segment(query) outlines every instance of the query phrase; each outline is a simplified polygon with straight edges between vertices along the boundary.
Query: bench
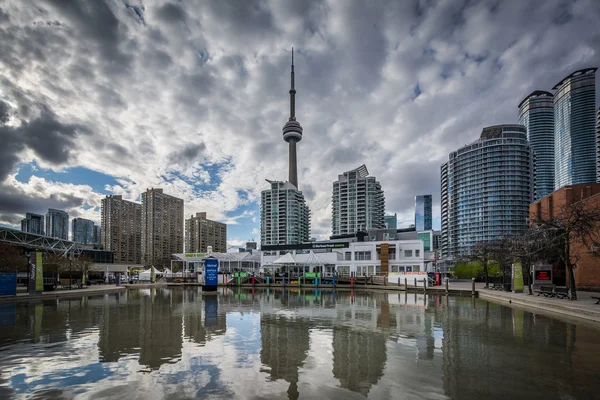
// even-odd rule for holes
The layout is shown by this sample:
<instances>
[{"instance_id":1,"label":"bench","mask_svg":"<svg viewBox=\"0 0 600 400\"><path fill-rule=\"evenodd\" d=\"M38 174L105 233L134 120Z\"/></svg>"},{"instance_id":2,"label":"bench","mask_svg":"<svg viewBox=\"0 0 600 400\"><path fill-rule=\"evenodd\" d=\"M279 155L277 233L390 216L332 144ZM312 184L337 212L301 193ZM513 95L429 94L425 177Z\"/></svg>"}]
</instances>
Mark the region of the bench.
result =
<instances>
[{"instance_id":1,"label":"bench","mask_svg":"<svg viewBox=\"0 0 600 400\"><path fill-rule=\"evenodd\" d=\"M546 297L554 297L555 295L553 286L541 286L540 289L535 292L538 293L538 296L543 295Z\"/></svg>"},{"instance_id":2,"label":"bench","mask_svg":"<svg viewBox=\"0 0 600 400\"><path fill-rule=\"evenodd\" d=\"M596 300L598 301L594 304L600 304L600 297L591 296L591 298Z\"/></svg>"},{"instance_id":3,"label":"bench","mask_svg":"<svg viewBox=\"0 0 600 400\"><path fill-rule=\"evenodd\" d=\"M554 296L562 299L569 298L569 292L568 288L566 288L556 287L554 290Z\"/></svg>"}]
</instances>

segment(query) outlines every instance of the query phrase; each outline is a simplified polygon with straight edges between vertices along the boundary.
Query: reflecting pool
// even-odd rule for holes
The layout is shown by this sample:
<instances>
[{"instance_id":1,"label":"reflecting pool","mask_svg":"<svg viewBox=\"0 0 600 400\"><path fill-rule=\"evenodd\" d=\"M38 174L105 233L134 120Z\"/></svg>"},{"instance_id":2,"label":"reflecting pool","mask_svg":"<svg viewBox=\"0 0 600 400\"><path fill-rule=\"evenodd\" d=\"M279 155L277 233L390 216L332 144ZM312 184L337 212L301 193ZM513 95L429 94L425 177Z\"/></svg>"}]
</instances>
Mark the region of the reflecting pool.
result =
<instances>
[{"instance_id":1,"label":"reflecting pool","mask_svg":"<svg viewBox=\"0 0 600 400\"><path fill-rule=\"evenodd\" d=\"M132 289L127 292L70 299L0 305L0 399L20 398L61 399L176 399L199 398L256 399L304 398L359 399L597 399L600 392L600 331L595 326L570 323L476 299L430 295L378 292L275 290L245 291L222 289L217 296L203 296L199 288Z\"/></svg>"}]
</instances>

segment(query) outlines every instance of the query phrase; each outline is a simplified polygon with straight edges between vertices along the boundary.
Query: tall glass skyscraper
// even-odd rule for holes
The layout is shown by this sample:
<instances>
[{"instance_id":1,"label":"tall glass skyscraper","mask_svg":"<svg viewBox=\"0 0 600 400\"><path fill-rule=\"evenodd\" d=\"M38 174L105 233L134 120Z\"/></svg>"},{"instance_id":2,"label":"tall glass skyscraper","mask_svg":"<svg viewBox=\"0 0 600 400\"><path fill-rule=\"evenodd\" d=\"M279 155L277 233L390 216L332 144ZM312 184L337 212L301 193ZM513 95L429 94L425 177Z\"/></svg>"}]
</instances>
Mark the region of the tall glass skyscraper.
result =
<instances>
[{"instance_id":1,"label":"tall glass skyscraper","mask_svg":"<svg viewBox=\"0 0 600 400\"><path fill-rule=\"evenodd\" d=\"M555 132L555 190L568 185L572 185L596 182L596 138L595 127L596 123L595 88L595 73L598 68L589 68L576 71L555 85L554 106Z\"/></svg>"},{"instance_id":2,"label":"tall glass skyscraper","mask_svg":"<svg viewBox=\"0 0 600 400\"><path fill-rule=\"evenodd\" d=\"M432 195L419 195L415 197L415 227L417 231L432 230Z\"/></svg>"},{"instance_id":3,"label":"tall glass skyscraper","mask_svg":"<svg viewBox=\"0 0 600 400\"><path fill-rule=\"evenodd\" d=\"M535 91L524 99L519 105L519 123L523 125L527 128L527 137L534 155L535 176L534 199L537 200L553 192L554 188L555 174L554 111L553 94L545 91Z\"/></svg>"},{"instance_id":4,"label":"tall glass skyscraper","mask_svg":"<svg viewBox=\"0 0 600 400\"><path fill-rule=\"evenodd\" d=\"M69 226L68 228L69 215L65 211L54 209L49 209L46 215L46 236L58 238L65 240L68 240Z\"/></svg>"},{"instance_id":5,"label":"tall glass skyscraper","mask_svg":"<svg viewBox=\"0 0 600 400\"><path fill-rule=\"evenodd\" d=\"M77 243L88 244L94 244L94 222L88 219L78 218L74 218L72 221L72 241Z\"/></svg>"},{"instance_id":6,"label":"tall glass skyscraper","mask_svg":"<svg viewBox=\"0 0 600 400\"><path fill-rule=\"evenodd\" d=\"M527 139L526 128L520 125L501 125L484 128L478 140L451 153L448 162L442 165L441 173L442 177L442 257L450 258L466 253L476 242L494 240L502 237L516 234L526 228L530 204L533 200L533 156Z\"/></svg>"}]
</instances>

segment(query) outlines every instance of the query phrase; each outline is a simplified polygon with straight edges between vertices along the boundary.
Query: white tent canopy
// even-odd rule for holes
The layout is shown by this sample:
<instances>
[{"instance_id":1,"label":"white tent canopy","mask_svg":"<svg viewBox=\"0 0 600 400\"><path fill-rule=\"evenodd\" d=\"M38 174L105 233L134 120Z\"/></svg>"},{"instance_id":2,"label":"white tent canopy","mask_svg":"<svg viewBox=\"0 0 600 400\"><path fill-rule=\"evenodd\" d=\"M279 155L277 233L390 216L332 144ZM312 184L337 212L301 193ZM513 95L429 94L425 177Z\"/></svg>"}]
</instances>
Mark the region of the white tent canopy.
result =
<instances>
[{"instance_id":1,"label":"white tent canopy","mask_svg":"<svg viewBox=\"0 0 600 400\"><path fill-rule=\"evenodd\" d=\"M283 265L284 264L296 264L297 262L292 253L286 253L286 254L282 256L273 262L273 264Z\"/></svg>"}]
</instances>

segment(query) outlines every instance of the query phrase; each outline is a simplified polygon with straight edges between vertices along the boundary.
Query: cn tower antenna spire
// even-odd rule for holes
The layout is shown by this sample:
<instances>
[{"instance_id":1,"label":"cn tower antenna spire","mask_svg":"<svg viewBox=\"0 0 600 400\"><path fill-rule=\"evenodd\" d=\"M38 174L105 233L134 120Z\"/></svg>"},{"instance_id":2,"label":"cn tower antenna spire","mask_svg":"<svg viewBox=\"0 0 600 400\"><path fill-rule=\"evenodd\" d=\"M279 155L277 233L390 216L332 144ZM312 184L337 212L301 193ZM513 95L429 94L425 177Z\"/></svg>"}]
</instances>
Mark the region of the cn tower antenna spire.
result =
<instances>
[{"instance_id":1,"label":"cn tower antenna spire","mask_svg":"<svg viewBox=\"0 0 600 400\"><path fill-rule=\"evenodd\" d=\"M296 145L302 138L302 128L300 124L296 119L295 114L295 96L296 92L295 87L294 60L293 47L292 49L291 80L291 86L289 91L290 97L290 114L288 122L287 121L283 128L283 138L289 145L289 182L297 188L298 188L297 168L297 160Z\"/></svg>"},{"instance_id":2,"label":"cn tower antenna spire","mask_svg":"<svg viewBox=\"0 0 600 400\"><path fill-rule=\"evenodd\" d=\"M295 92L296 94L295 85L294 63L294 49L292 46L292 54L291 75L291 87L289 92L290 94L290 115L289 120L293 122L296 118L295 117Z\"/></svg>"}]
</instances>

